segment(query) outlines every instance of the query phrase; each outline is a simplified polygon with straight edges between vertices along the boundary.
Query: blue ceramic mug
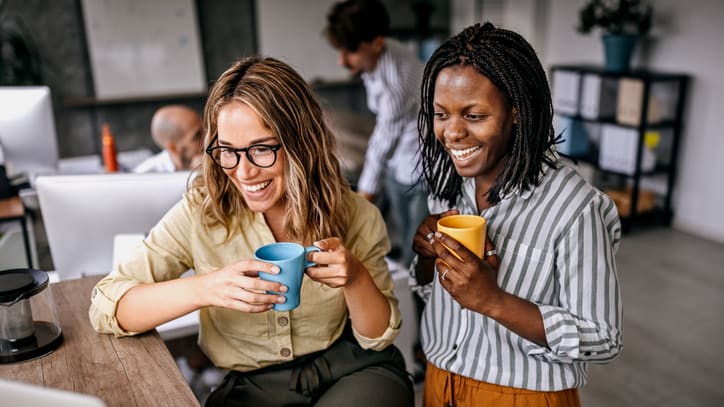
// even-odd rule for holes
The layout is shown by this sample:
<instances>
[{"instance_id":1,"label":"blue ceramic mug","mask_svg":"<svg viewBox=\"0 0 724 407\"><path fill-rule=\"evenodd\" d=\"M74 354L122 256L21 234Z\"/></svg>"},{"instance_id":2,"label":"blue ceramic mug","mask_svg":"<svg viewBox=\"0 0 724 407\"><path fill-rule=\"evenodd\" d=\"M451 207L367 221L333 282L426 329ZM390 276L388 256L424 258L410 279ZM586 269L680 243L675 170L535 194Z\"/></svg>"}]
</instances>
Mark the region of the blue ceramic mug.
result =
<instances>
[{"instance_id":1,"label":"blue ceramic mug","mask_svg":"<svg viewBox=\"0 0 724 407\"><path fill-rule=\"evenodd\" d=\"M288 289L286 293L280 293L270 292L268 293L281 294L286 298L286 302L279 304L274 304L273 309L277 311L289 311L294 309L299 305L301 285L305 269L316 265L316 263L307 260L308 253L314 251L320 251L320 249L314 246L305 247L296 243L284 242L279 242L266 245L259 248L255 251L255 257L257 260L277 265L280 269L279 274L272 274L264 272L259 272L259 277L264 280L283 283Z\"/></svg>"}]
</instances>

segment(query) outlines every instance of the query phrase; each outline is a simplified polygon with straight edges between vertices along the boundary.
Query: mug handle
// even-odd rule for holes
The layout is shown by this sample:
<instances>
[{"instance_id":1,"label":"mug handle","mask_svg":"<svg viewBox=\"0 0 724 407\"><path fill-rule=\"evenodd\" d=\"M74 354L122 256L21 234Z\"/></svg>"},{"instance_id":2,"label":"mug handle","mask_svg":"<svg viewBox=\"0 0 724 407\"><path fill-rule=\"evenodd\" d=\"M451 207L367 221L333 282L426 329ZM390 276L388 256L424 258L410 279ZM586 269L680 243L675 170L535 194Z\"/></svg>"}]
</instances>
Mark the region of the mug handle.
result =
<instances>
[{"instance_id":1,"label":"mug handle","mask_svg":"<svg viewBox=\"0 0 724 407\"><path fill-rule=\"evenodd\" d=\"M306 247L305 248L305 258L304 256L305 263L304 268L312 267L317 265L317 263L312 261L308 261L308 254L315 251L317 252L321 251L321 249L315 246L308 246Z\"/></svg>"}]
</instances>

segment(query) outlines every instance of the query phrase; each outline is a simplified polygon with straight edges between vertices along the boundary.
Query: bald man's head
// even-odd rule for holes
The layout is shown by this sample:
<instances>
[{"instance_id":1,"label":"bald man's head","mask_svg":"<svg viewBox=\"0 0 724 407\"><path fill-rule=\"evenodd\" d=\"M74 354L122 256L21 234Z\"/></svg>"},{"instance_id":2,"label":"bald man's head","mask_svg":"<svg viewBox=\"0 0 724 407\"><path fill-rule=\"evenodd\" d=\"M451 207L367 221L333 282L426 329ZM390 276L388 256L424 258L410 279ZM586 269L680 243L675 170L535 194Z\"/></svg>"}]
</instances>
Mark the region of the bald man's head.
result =
<instances>
[{"instance_id":1,"label":"bald man's head","mask_svg":"<svg viewBox=\"0 0 724 407\"><path fill-rule=\"evenodd\" d=\"M154 142L161 148L169 151L177 170L184 170L189 169L193 158L201 153L202 149L201 141L202 121L197 112L188 107L180 105L171 105L160 108L155 112L151 122L151 132Z\"/></svg>"}]
</instances>

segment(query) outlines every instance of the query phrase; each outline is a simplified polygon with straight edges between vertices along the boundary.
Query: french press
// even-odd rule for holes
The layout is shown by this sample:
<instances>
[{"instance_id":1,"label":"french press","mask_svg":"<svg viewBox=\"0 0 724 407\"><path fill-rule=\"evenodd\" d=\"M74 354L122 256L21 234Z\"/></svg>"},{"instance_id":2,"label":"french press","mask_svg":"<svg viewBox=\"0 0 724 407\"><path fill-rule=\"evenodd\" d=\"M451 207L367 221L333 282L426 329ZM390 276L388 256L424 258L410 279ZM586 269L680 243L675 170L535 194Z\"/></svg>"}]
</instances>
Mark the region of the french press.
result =
<instances>
[{"instance_id":1,"label":"french press","mask_svg":"<svg viewBox=\"0 0 724 407\"><path fill-rule=\"evenodd\" d=\"M60 327L56 322L55 311L50 294L50 290L46 290L49 280L47 273L39 270L20 268L0 271L0 363L4 364L20 362L45 356L58 348L63 341L63 337Z\"/></svg>"}]
</instances>

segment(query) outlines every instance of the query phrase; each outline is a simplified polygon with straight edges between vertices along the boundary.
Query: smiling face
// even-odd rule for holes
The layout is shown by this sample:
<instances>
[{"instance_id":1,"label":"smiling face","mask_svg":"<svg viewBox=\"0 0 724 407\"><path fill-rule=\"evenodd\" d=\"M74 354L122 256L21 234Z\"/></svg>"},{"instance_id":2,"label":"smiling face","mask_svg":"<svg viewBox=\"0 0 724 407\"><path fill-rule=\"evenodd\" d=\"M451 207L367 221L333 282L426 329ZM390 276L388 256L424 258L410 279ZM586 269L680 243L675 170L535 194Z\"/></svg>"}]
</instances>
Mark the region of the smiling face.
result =
<instances>
[{"instance_id":1,"label":"smiling face","mask_svg":"<svg viewBox=\"0 0 724 407\"><path fill-rule=\"evenodd\" d=\"M223 170L240 192L247 205L252 211L264 213L265 215L278 214L283 217L286 210L285 203L285 166L286 156L283 148L278 150L276 162L269 168L261 168L251 163L243 152L238 165L232 169ZM257 144L276 145L281 142L262 121L259 115L247 105L239 102L231 102L220 109L217 120L218 126L218 145L235 148L246 148Z\"/></svg>"},{"instance_id":2,"label":"smiling face","mask_svg":"<svg viewBox=\"0 0 724 407\"><path fill-rule=\"evenodd\" d=\"M445 147L453 162L459 175L466 177L475 177L477 181L491 186L504 167L504 158L509 152L512 145L514 117L513 110L506 96L485 76L476 71L472 66L455 65L441 69L435 83L434 94L434 132L437 139Z\"/></svg>"}]
</instances>

